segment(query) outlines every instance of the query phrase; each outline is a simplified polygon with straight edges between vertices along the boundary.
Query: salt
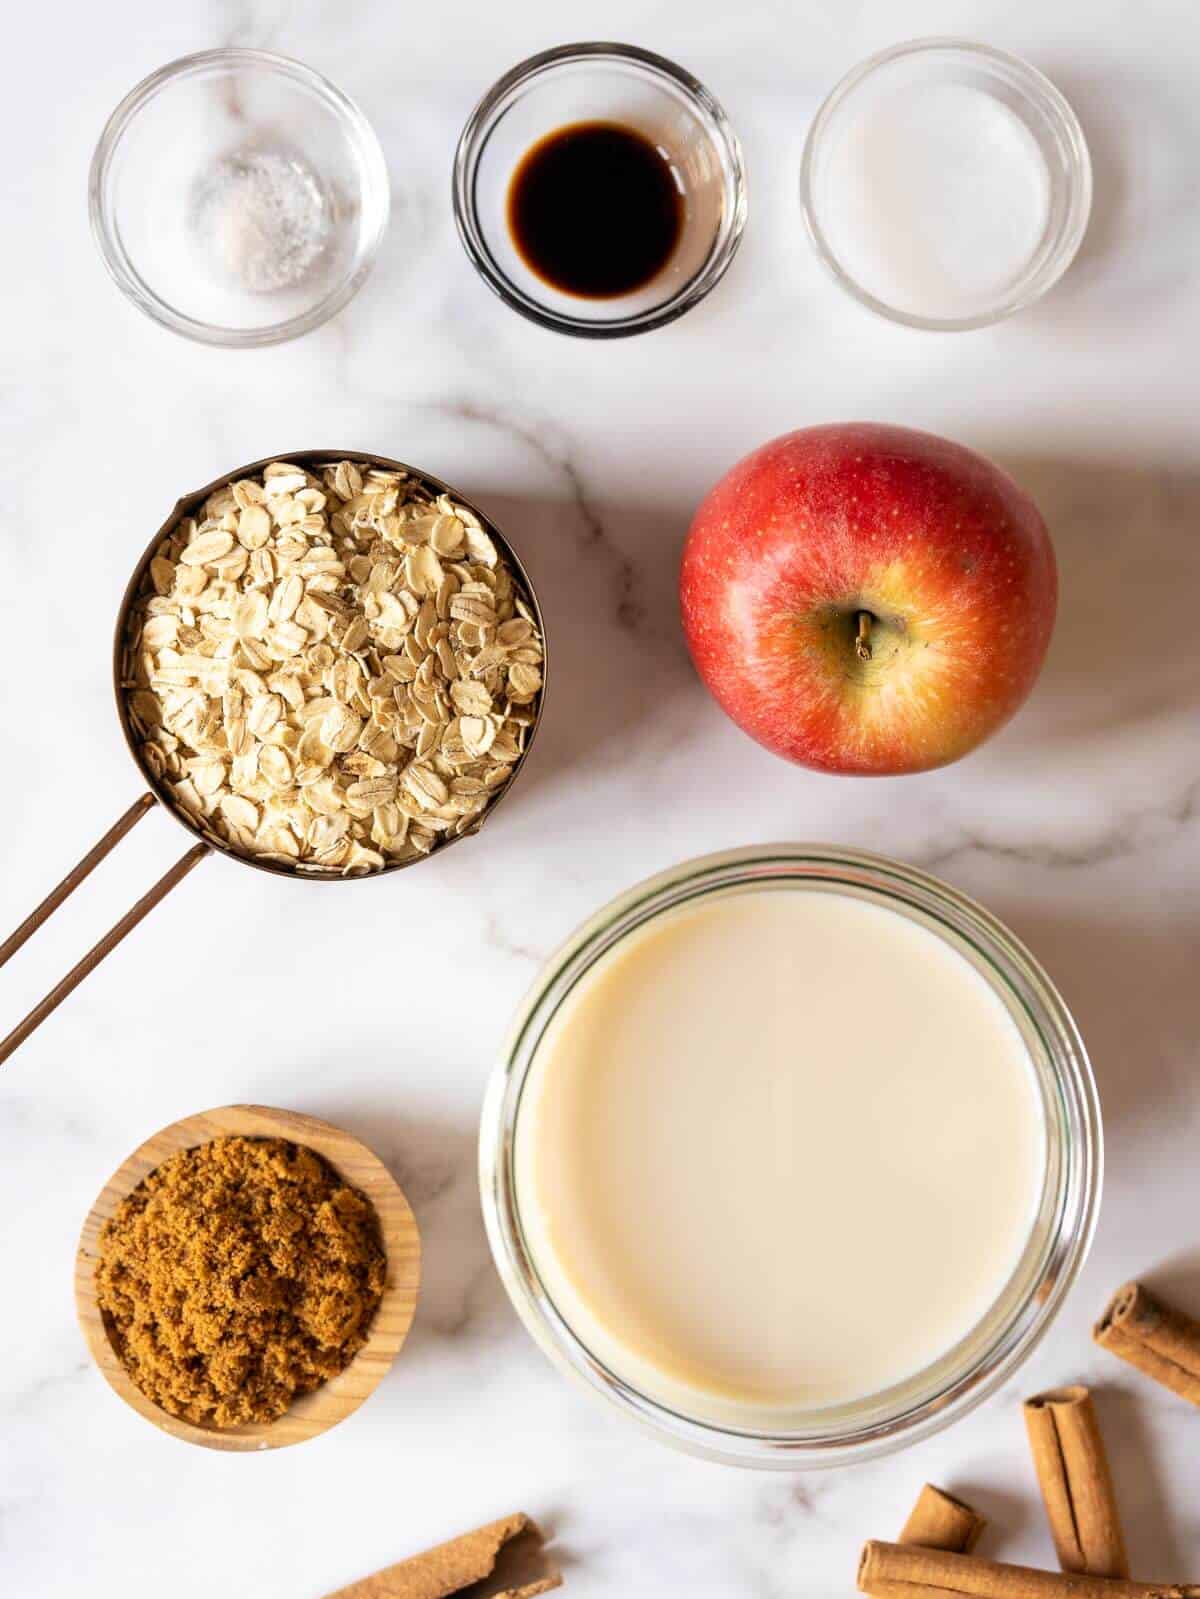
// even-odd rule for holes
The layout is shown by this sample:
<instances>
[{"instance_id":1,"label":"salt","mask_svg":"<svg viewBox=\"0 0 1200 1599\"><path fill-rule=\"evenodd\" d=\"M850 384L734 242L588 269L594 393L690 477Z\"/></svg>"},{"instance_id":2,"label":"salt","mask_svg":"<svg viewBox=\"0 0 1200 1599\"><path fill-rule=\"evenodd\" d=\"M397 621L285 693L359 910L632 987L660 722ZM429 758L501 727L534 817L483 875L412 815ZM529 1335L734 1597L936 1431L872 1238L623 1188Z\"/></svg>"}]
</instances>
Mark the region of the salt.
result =
<instances>
[{"instance_id":1,"label":"salt","mask_svg":"<svg viewBox=\"0 0 1200 1599\"><path fill-rule=\"evenodd\" d=\"M1023 275L1046 233L1050 204L1050 179L1045 157L1028 126L1010 107L984 89L965 83L947 83L885 93L863 105L832 140L822 175L822 219L830 245L846 272L869 294L897 311L933 320L964 318L987 312Z\"/></svg>"},{"instance_id":2,"label":"salt","mask_svg":"<svg viewBox=\"0 0 1200 1599\"><path fill-rule=\"evenodd\" d=\"M192 233L214 273L252 293L268 293L295 287L311 273L329 244L334 225L333 208L311 168L296 156L266 149L241 151L223 158L197 181L193 189L190 219Z\"/></svg>"}]
</instances>

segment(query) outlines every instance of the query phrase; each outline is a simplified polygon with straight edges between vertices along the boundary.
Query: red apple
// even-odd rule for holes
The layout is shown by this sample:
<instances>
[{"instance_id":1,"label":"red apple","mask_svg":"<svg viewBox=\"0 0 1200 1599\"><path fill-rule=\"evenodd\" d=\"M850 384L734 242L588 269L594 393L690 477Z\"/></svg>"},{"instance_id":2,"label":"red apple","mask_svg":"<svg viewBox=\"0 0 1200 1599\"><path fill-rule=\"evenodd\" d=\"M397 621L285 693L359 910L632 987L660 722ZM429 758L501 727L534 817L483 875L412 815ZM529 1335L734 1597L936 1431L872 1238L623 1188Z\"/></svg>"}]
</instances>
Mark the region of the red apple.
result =
<instances>
[{"instance_id":1,"label":"red apple","mask_svg":"<svg viewBox=\"0 0 1200 1599\"><path fill-rule=\"evenodd\" d=\"M769 749L799 764L834 773L885 775L927 770L960 758L996 731L1026 699L1040 670L1052 632L1057 602L1056 564L1046 526L1032 501L995 465L964 447L929 434L889 425L854 423L807 428L782 436L742 460L712 489L695 516L684 550L680 599L686 637L697 670L720 705L741 728Z\"/></svg>"}]
</instances>

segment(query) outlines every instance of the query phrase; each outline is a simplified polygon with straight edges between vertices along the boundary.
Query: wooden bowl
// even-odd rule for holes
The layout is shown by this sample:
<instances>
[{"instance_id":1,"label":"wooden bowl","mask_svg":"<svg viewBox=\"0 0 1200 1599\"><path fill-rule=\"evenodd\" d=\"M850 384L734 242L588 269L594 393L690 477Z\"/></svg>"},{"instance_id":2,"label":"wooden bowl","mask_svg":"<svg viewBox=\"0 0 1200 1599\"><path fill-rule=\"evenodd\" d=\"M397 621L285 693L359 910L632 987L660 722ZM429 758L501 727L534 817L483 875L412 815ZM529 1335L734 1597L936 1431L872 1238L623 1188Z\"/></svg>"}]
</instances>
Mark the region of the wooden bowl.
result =
<instances>
[{"instance_id":1,"label":"wooden bowl","mask_svg":"<svg viewBox=\"0 0 1200 1599\"><path fill-rule=\"evenodd\" d=\"M232 1451L250 1451L284 1447L319 1435L357 1409L381 1381L402 1346L414 1317L420 1276L420 1240L414 1216L402 1190L378 1158L362 1143L334 1126L309 1116L258 1106L234 1105L191 1116L164 1128L133 1152L105 1185L83 1225L76 1261L75 1282L77 1314L91 1353L111 1387L141 1415L172 1436L204 1447ZM168 1413L143 1394L126 1371L110 1341L96 1295L95 1276L101 1230L120 1205L156 1167L172 1155L223 1136L284 1139L308 1147L325 1158L340 1176L371 1199L378 1216L387 1257L387 1281L365 1344L342 1373L300 1398L277 1420L222 1429L196 1425Z\"/></svg>"}]
</instances>

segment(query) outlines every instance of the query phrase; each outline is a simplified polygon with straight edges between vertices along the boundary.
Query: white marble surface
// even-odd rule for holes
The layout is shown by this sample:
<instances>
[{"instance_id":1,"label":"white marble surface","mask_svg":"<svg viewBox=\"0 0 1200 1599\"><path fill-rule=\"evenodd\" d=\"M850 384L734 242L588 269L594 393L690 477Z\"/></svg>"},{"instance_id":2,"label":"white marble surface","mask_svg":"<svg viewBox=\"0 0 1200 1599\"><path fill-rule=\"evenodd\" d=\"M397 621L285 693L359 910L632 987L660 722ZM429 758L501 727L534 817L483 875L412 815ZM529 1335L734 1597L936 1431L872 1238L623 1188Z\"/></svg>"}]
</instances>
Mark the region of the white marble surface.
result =
<instances>
[{"instance_id":1,"label":"white marble surface","mask_svg":"<svg viewBox=\"0 0 1200 1599\"><path fill-rule=\"evenodd\" d=\"M924 1478L967 1490L994 1519L993 1552L1050 1560L1017 1405L1036 1386L1081 1377L1098 1382L1137 1573L1200 1578L1195 1413L1091 1349L1086 1330L1110 1287L1152 1267L1200 1295L1200 983L1196 983L1200 527L1195 365L1200 326L1198 25L1178 0L956 1L743 0L730 10L680 0L395 6L380 0L232 0L228 5L111 0L102 7L25 6L7 17L5 301L0 556L6 634L0 815L4 921L13 923L131 800L138 787L109 705L109 630L129 565L175 496L238 462L290 447L340 444L407 457L449 478L490 507L526 555L551 616L557 682L531 769L482 840L397 880L320 894L207 862L11 1062L0 1081L0 1586L13 1595L316 1596L450 1533L521 1505L556 1531L574 1594L831 1595L850 1591L860 1539L894 1534ZM472 1153L480 1093L507 1016L544 955L596 904L640 876L698 851L786 836L853 842L933 868L1010 920L1057 977L1091 1044L1110 1135L1107 1195L1092 1260L1051 1336L1011 1388L940 1438L868 1468L807 1477L755 1476L685 1459L635 1435L557 1377L521 1331L491 1267L479 1218ZM790 426L853 415L920 424L997 455L1043 501L1065 580L1059 632L1035 699L1007 732L966 763L929 777L859 784L801 774L756 749L723 720L690 673L676 624L672 585L680 537L701 491L745 449ZM425 1234L428 1277L411 1345L367 1408L321 1441L264 1457L233 1458L168 1441L121 1404L90 1365L73 1319L71 1265L79 1223L101 1182L133 1146L163 1122L229 1100L259 1100L331 1117L374 1144L406 1183ZM112 103L145 72L185 51L230 41L277 47L321 67L359 100L386 145L397 205L378 271L335 323L294 346L238 355L194 347L151 325L108 283L88 238L83 187L92 144ZM454 136L479 91L527 51L587 36L627 37L676 57L712 85L744 136L752 190L748 237L729 277L702 309L652 337L592 347L530 328L478 283L451 230L447 176ZM1080 263L1047 302L998 329L935 339L875 322L826 282L802 241L794 181L806 123L819 96L856 59L899 38L954 31L1021 51L1052 74L1077 103L1097 159L1096 215ZM3 974L7 1026L182 848L179 830L154 815Z\"/></svg>"}]
</instances>

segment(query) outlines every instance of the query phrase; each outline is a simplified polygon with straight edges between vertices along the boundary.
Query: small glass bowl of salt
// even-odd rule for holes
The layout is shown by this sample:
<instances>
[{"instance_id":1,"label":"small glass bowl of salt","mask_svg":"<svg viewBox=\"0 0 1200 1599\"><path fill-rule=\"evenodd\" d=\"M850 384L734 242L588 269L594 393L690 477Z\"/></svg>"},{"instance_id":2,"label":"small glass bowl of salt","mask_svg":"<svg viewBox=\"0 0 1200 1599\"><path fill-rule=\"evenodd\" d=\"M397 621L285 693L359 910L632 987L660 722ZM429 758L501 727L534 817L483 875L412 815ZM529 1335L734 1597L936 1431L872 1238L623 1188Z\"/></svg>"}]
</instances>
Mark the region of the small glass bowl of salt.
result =
<instances>
[{"instance_id":1,"label":"small glass bowl of salt","mask_svg":"<svg viewBox=\"0 0 1200 1599\"><path fill-rule=\"evenodd\" d=\"M304 65L273 53L232 47L195 54L170 63L137 85L112 113L96 148L89 179L89 207L94 235L110 275L131 301L164 326L201 342L226 346L261 346L286 340L316 328L348 302L368 274L389 216L387 168L377 138L359 109L330 82Z\"/></svg>"},{"instance_id":2,"label":"small glass bowl of salt","mask_svg":"<svg viewBox=\"0 0 1200 1599\"><path fill-rule=\"evenodd\" d=\"M818 257L843 288L874 312L911 327L945 331L977 328L1001 320L1040 298L1068 268L1085 234L1091 203L1092 174L1086 141L1073 110L1053 84L1023 60L998 50L956 39L930 38L899 45L863 62L838 84L820 108L809 131L801 167L801 206Z\"/></svg>"}]
</instances>

